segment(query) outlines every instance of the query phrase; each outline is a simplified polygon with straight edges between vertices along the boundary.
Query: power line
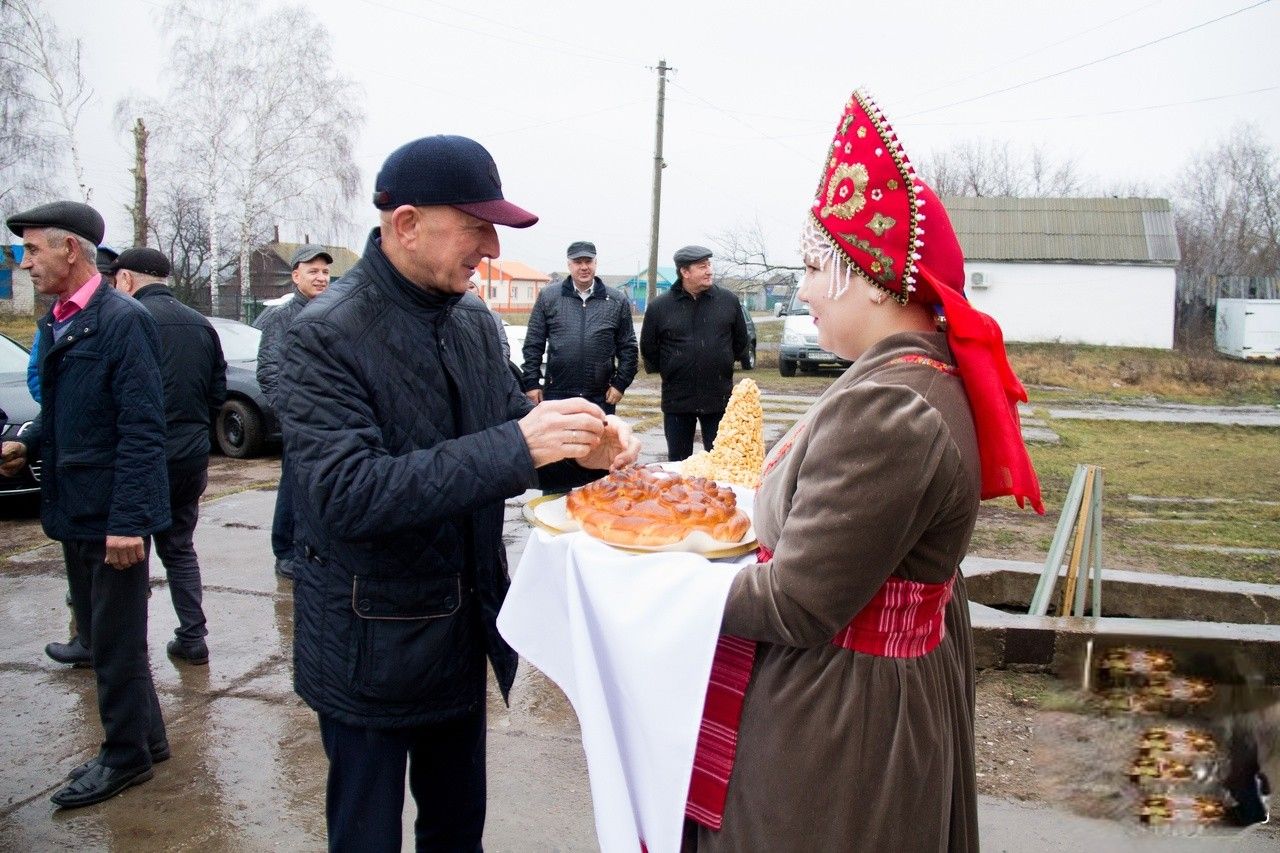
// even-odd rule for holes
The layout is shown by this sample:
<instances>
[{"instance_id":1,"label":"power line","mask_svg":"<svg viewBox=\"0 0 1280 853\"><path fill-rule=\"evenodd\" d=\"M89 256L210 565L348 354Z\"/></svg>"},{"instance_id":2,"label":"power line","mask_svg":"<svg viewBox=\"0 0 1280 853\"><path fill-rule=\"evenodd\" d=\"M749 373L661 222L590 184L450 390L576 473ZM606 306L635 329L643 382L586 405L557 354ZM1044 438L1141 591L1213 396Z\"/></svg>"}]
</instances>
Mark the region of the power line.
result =
<instances>
[{"instance_id":1,"label":"power line","mask_svg":"<svg viewBox=\"0 0 1280 853\"><path fill-rule=\"evenodd\" d=\"M987 67L928 90L909 95L903 99L909 101L949 88L977 77L1032 57L1104 28L1112 24L1160 4L1161 0L1156 0L1142 7L1135 9L1091 27L1080 31L1057 41L1041 46L1021 55Z\"/></svg>"},{"instance_id":2,"label":"power line","mask_svg":"<svg viewBox=\"0 0 1280 853\"><path fill-rule=\"evenodd\" d=\"M950 103L906 114L900 118L904 119L962 105L1019 89L1123 56L1199 29L1270 3L1273 0L1260 0L1258 2L1184 29L1132 47L1083 63L1016 84Z\"/></svg>"},{"instance_id":3,"label":"power line","mask_svg":"<svg viewBox=\"0 0 1280 853\"><path fill-rule=\"evenodd\" d=\"M1160 104L1110 110L1054 116L1046 116L1030 118L998 119L968 122L902 122L903 126L923 127L944 126L969 126L993 124L1015 124L1059 121L1137 113L1173 107L1204 103L1270 92L1280 90L1280 84L1257 89Z\"/></svg>"},{"instance_id":4,"label":"power line","mask_svg":"<svg viewBox=\"0 0 1280 853\"><path fill-rule=\"evenodd\" d=\"M753 132L760 139L773 142L788 151L806 160L812 159L811 155L799 151L784 143L780 137L771 136L742 119L730 111L723 109L690 89L672 80L671 84L692 96L710 108L732 119Z\"/></svg>"}]
</instances>

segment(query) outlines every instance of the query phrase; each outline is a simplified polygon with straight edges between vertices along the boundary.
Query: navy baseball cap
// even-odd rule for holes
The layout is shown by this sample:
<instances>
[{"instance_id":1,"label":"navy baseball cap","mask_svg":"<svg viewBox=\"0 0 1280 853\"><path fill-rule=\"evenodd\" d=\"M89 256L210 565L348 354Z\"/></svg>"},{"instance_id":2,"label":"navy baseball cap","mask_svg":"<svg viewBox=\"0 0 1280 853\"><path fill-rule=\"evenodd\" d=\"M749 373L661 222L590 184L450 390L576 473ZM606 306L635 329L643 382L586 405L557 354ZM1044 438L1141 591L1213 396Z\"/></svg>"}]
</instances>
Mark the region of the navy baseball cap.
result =
<instances>
[{"instance_id":1,"label":"navy baseball cap","mask_svg":"<svg viewBox=\"0 0 1280 853\"><path fill-rule=\"evenodd\" d=\"M374 206L381 210L392 210L402 205L423 206L448 205L490 223L517 228L530 227L539 220L536 215L505 200L497 167L489 152L476 141L457 135L437 135L416 140L400 147L389 155L378 173L373 200Z\"/></svg>"}]
</instances>

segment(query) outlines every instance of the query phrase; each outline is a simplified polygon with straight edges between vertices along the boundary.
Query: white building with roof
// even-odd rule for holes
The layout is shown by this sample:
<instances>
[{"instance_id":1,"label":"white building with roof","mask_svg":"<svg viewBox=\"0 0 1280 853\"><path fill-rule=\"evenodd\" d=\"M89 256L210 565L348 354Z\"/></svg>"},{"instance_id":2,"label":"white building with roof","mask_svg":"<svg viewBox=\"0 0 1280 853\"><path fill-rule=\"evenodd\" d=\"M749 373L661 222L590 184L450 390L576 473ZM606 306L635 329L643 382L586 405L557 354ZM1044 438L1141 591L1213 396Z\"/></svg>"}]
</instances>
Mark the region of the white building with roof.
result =
<instances>
[{"instance_id":1,"label":"white building with roof","mask_svg":"<svg viewBox=\"0 0 1280 853\"><path fill-rule=\"evenodd\" d=\"M943 199L966 257L966 291L972 304L998 321L1008 341L1061 342L1172 349L1174 339L1176 283L1175 269L1180 257L1170 202L1156 198L985 198L952 196Z\"/></svg>"}]
</instances>

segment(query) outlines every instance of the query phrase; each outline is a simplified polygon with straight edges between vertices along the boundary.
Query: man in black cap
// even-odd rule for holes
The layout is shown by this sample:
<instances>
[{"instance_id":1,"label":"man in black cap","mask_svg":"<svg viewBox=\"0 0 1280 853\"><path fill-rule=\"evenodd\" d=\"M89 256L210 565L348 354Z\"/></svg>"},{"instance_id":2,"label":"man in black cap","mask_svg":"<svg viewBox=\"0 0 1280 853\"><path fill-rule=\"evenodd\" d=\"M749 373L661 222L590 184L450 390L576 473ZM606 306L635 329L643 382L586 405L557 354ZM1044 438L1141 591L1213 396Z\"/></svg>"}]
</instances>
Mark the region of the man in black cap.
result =
<instances>
[{"instance_id":1,"label":"man in black cap","mask_svg":"<svg viewBox=\"0 0 1280 853\"><path fill-rule=\"evenodd\" d=\"M533 407L504 363L488 311L477 299L463 298L477 265L500 252L495 224L527 228L537 217L505 200L495 163L483 146L462 136L436 136L413 141L390 154L376 179L374 201L381 218L356 266L294 321L288 330L278 396L286 451L294 467L298 548L302 555L295 581L295 687L317 714L329 765L326 811L330 850L399 851L406 774L418 808L415 829L417 850L480 851L485 811L485 657L491 661L504 698L512 685L517 658L495 627L509 582L502 536L504 501L531 488L573 487L635 460L640 446L625 424L584 399L550 401Z\"/></svg>"},{"instance_id":2,"label":"man in black cap","mask_svg":"<svg viewBox=\"0 0 1280 853\"><path fill-rule=\"evenodd\" d=\"M199 665L209 661L200 568L193 540L201 498L207 485L211 421L226 397L226 365L219 338L209 321L200 313L178 301L166 283L170 273L169 259L157 250L143 247L125 250L111 266L116 289L133 297L150 312L159 330L167 432L165 447L172 526L153 535L156 551L166 571L170 593L179 624L166 650L170 656Z\"/></svg>"},{"instance_id":3,"label":"man in black cap","mask_svg":"<svg viewBox=\"0 0 1280 853\"><path fill-rule=\"evenodd\" d=\"M749 350L747 330L738 296L713 284L712 251L702 246L692 245L680 248L674 255L678 279L669 291L655 298L645 314L642 330L641 350L647 373L661 373L661 403L670 461L681 461L692 455L695 428L700 424L704 448L710 451L732 390L734 363L748 358Z\"/></svg>"},{"instance_id":4,"label":"man in black cap","mask_svg":"<svg viewBox=\"0 0 1280 853\"><path fill-rule=\"evenodd\" d=\"M526 394L535 404L547 400L584 397L611 415L634 378L638 364L638 351L629 301L620 291L607 287L597 276L596 248L592 242L576 241L568 247L569 277L558 286L544 288L537 298L529 320L523 349L524 365L521 383ZM543 356L549 349L545 387L542 381Z\"/></svg>"},{"instance_id":5,"label":"man in black cap","mask_svg":"<svg viewBox=\"0 0 1280 853\"><path fill-rule=\"evenodd\" d=\"M294 286L293 297L285 303L269 308L258 317L253 325L262 331L256 365L256 376L263 394L278 418L277 389L285 333L292 321L307 304L327 288L330 278L330 269L333 257L323 245L307 244L298 248L291 257L291 275ZM288 579L293 579L296 556L294 542L294 514L291 475L287 453L282 451L280 479L277 492L271 538L276 575Z\"/></svg>"},{"instance_id":6,"label":"man in black cap","mask_svg":"<svg viewBox=\"0 0 1280 853\"><path fill-rule=\"evenodd\" d=\"M0 445L0 474L12 475L27 457L43 459L41 519L46 534L62 543L78 628L92 655L104 740L97 756L71 771L72 781L52 796L54 804L68 808L97 803L153 776L152 763L169 757L169 748L147 658L147 612L148 568L144 538L170 526L165 446L164 402L156 323L140 305L105 285L93 262L104 228L101 216L85 204L58 201L8 218L6 225L23 239L24 262L38 291L58 298L49 313L39 321L42 405L39 417L16 438Z\"/></svg>"}]
</instances>

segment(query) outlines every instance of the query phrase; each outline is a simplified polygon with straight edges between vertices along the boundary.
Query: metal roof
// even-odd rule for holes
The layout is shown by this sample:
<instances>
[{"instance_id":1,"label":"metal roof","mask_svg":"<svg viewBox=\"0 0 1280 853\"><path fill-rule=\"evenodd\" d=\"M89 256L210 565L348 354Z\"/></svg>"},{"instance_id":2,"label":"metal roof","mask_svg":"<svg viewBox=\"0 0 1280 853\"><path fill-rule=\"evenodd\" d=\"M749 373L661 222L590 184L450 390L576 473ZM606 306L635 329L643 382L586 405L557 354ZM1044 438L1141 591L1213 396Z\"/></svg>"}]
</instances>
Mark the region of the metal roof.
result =
<instances>
[{"instance_id":1,"label":"metal roof","mask_svg":"<svg viewBox=\"0 0 1280 853\"><path fill-rule=\"evenodd\" d=\"M947 196L943 200L967 260L1010 261L1036 261L1175 265L1180 258L1170 201L1159 198L1032 198ZM924 240L928 239L927 219Z\"/></svg>"}]
</instances>

